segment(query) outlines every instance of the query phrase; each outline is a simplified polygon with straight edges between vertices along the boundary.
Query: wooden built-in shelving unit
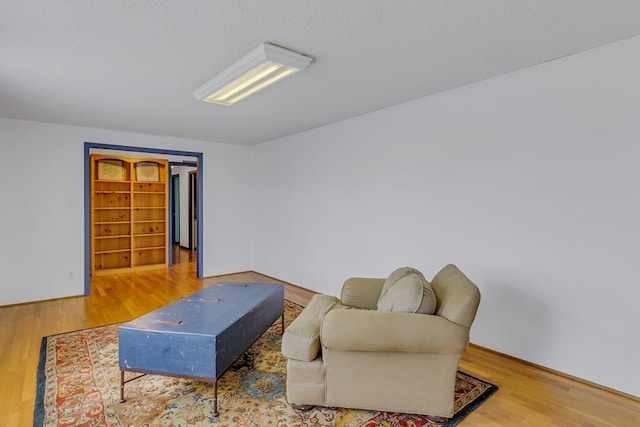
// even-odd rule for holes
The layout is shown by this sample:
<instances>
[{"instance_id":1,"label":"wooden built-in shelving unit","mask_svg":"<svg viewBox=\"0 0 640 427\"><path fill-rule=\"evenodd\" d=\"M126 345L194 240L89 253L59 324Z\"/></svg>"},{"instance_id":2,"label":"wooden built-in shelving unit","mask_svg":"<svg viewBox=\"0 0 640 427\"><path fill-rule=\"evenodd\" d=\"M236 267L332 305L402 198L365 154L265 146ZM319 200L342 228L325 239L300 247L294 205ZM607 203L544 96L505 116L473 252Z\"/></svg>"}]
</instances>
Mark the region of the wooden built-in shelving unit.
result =
<instances>
[{"instance_id":1,"label":"wooden built-in shelving unit","mask_svg":"<svg viewBox=\"0 0 640 427\"><path fill-rule=\"evenodd\" d=\"M168 191L167 187L168 161L160 159L131 158L107 155L91 155L91 275L111 274L119 272L154 268L166 266L168 262Z\"/></svg>"}]
</instances>

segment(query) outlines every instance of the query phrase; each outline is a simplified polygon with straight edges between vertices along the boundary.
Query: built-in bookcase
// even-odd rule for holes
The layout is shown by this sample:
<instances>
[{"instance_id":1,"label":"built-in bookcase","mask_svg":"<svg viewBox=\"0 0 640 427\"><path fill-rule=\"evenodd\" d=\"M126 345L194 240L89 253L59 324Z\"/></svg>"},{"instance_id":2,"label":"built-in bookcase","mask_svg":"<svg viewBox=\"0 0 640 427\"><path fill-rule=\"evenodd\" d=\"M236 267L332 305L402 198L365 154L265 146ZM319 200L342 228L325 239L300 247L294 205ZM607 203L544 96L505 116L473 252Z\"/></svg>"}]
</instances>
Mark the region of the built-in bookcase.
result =
<instances>
[{"instance_id":1,"label":"built-in bookcase","mask_svg":"<svg viewBox=\"0 0 640 427\"><path fill-rule=\"evenodd\" d=\"M116 273L123 270L127 271L162 267L168 264L168 190L167 185L168 161L161 159L132 158L107 155L91 155L91 162L91 274L96 275Z\"/></svg>"}]
</instances>

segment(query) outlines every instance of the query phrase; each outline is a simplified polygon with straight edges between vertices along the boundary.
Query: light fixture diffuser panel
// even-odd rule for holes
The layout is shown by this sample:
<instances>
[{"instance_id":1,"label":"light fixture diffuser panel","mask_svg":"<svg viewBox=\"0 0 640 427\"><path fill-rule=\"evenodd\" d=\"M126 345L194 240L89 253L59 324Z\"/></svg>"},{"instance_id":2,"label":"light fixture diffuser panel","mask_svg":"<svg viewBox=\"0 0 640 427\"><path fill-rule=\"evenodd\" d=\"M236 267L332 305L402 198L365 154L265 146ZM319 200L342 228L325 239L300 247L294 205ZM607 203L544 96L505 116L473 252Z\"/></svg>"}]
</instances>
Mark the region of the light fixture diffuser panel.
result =
<instances>
[{"instance_id":1,"label":"light fixture diffuser panel","mask_svg":"<svg viewBox=\"0 0 640 427\"><path fill-rule=\"evenodd\" d=\"M240 60L223 71L192 93L195 98L202 101L215 103L226 106L231 105L304 68L311 63L312 58L269 43L263 43Z\"/></svg>"}]
</instances>

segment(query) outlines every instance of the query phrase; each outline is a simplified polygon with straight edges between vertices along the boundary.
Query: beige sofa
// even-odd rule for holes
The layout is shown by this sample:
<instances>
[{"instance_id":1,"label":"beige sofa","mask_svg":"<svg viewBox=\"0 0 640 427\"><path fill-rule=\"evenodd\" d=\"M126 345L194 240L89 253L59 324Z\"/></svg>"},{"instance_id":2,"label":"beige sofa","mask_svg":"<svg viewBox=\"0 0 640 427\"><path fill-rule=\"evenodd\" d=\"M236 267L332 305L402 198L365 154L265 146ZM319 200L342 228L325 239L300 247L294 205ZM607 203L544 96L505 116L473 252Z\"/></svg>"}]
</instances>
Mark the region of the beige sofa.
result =
<instances>
[{"instance_id":1,"label":"beige sofa","mask_svg":"<svg viewBox=\"0 0 640 427\"><path fill-rule=\"evenodd\" d=\"M350 278L343 284L341 299L321 294L315 295L297 319L292 322L283 335L282 352L287 358L287 400L296 408L309 405L356 408L420 414L450 418L453 414L455 380L459 360L469 341L469 330L474 319L480 299L479 289L455 265L446 265L429 283L419 271L408 267L398 269L387 278Z\"/></svg>"}]
</instances>

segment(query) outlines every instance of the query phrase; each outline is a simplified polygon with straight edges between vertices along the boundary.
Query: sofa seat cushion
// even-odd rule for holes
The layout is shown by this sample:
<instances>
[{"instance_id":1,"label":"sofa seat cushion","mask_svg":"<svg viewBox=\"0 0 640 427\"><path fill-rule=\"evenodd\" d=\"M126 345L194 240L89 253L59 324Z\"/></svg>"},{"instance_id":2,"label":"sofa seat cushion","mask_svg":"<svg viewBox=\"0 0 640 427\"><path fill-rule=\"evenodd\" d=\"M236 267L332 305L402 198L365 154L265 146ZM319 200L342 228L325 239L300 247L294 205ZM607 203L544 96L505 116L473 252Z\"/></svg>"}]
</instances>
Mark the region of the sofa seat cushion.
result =
<instances>
[{"instance_id":1,"label":"sofa seat cushion","mask_svg":"<svg viewBox=\"0 0 640 427\"><path fill-rule=\"evenodd\" d=\"M418 270L408 267L402 267L392 272L385 282L377 305L378 311L397 312L403 312L429 314L434 314L436 307L436 296L430 284L422 274Z\"/></svg>"},{"instance_id":2,"label":"sofa seat cushion","mask_svg":"<svg viewBox=\"0 0 640 427\"><path fill-rule=\"evenodd\" d=\"M321 324L325 314L333 308L339 305L339 301L336 297L320 294L316 294L311 299L308 304L301 313L286 329L283 335L282 342L282 353L285 357L302 361L312 361L317 357L320 349L320 339L319 339Z\"/></svg>"}]
</instances>

